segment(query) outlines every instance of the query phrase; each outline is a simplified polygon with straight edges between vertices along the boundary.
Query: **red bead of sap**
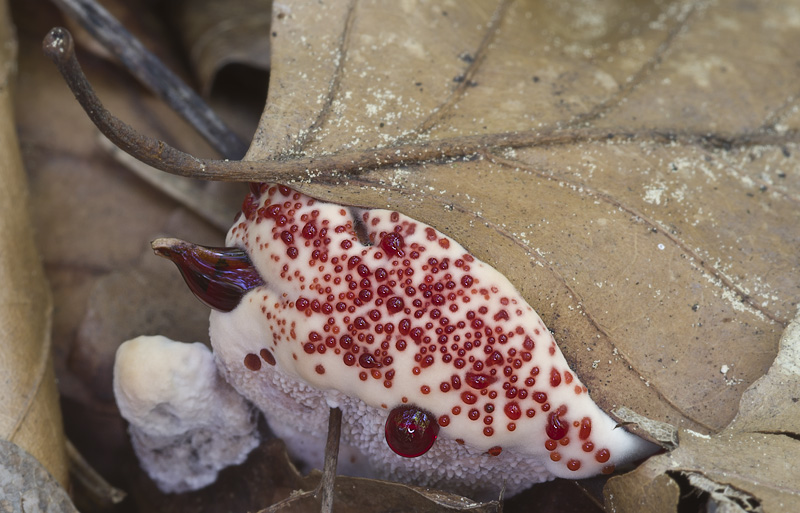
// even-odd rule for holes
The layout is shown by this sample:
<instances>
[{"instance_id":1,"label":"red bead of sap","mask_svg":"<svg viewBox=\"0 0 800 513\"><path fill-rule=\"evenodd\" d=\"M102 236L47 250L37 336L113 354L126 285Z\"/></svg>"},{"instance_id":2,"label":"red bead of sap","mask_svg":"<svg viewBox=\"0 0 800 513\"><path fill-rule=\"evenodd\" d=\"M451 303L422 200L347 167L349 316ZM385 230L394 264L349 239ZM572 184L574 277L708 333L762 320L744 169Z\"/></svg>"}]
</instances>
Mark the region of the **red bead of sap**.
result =
<instances>
[{"instance_id":1,"label":"red bead of sap","mask_svg":"<svg viewBox=\"0 0 800 513\"><path fill-rule=\"evenodd\" d=\"M581 422L580 426L579 437L582 440L586 440L590 437L592 426L590 417L584 417Z\"/></svg>"},{"instance_id":2,"label":"red bead of sap","mask_svg":"<svg viewBox=\"0 0 800 513\"><path fill-rule=\"evenodd\" d=\"M267 363L272 366L276 365L276 361L274 356L268 349L264 348L260 350L260 354L261 358Z\"/></svg>"},{"instance_id":3,"label":"red bead of sap","mask_svg":"<svg viewBox=\"0 0 800 513\"><path fill-rule=\"evenodd\" d=\"M469 404L474 404L477 400L477 396L470 392L466 391L461 393L461 398L464 403Z\"/></svg>"},{"instance_id":4,"label":"red bead of sap","mask_svg":"<svg viewBox=\"0 0 800 513\"><path fill-rule=\"evenodd\" d=\"M518 420L522 414L522 410L517 402L510 402L505 405L504 410L507 417L512 420Z\"/></svg>"},{"instance_id":5,"label":"red bead of sap","mask_svg":"<svg viewBox=\"0 0 800 513\"><path fill-rule=\"evenodd\" d=\"M497 378L491 375L475 373L471 372L466 372L466 381L468 385L474 389L480 390L486 388L491 384L497 381Z\"/></svg>"},{"instance_id":6,"label":"red bead of sap","mask_svg":"<svg viewBox=\"0 0 800 513\"><path fill-rule=\"evenodd\" d=\"M392 232L383 236L380 242L380 247L386 252L387 256L391 257L395 256L402 257L405 255L403 248L405 244L403 238L399 233Z\"/></svg>"},{"instance_id":7,"label":"red bead of sap","mask_svg":"<svg viewBox=\"0 0 800 513\"><path fill-rule=\"evenodd\" d=\"M257 371L261 369L261 359L256 355L251 353L244 356L244 363L245 367L252 371Z\"/></svg>"},{"instance_id":8,"label":"red bead of sap","mask_svg":"<svg viewBox=\"0 0 800 513\"><path fill-rule=\"evenodd\" d=\"M215 248L196 245L173 240L161 240L162 243L154 246L155 253L172 261L177 266L190 290L202 302L211 308L225 312L233 310L249 290L265 284L244 250L236 248Z\"/></svg>"},{"instance_id":9,"label":"red bead of sap","mask_svg":"<svg viewBox=\"0 0 800 513\"><path fill-rule=\"evenodd\" d=\"M431 413L413 406L400 406L395 408L390 412L385 425L385 435L387 443L394 452L401 456L410 458L420 456L430 449L438 436L439 426L435 418Z\"/></svg>"},{"instance_id":10,"label":"red bead of sap","mask_svg":"<svg viewBox=\"0 0 800 513\"><path fill-rule=\"evenodd\" d=\"M552 387L557 387L561 382L561 376L558 371L554 367L551 371L550 379L550 383Z\"/></svg>"},{"instance_id":11,"label":"red bead of sap","mask_svg":"<svg viewBox=\"0 0 800 513\"><path fill-rule=\"evenodd\" d=\"M561 419L560 416L566 413L566 408L562 406L556 411L549 413L547 424L545 429L548 437L554 440L558 440L565 437L569 429L569 424Z\"/></svg>"},{"instance_id":12,"label":"red bead of sap","mask_svg":"<svg viewBox=\"0 0 800 513\"><path fill-rule=\"evenodd\" d=\"M399 312L404 309L404 302L402 298L398 296L394 296L387 300L386 303L387 309L390 314L394 314Z\"/></svg>"},{"instance_id":13,"label":"red bead of sap","mask_svg":"<svg viewBox=\"0 0 800 513\"><path fill-rule=\"evenodd\" d=\"M373 368L380 367L381 363L377 361L373 355L368 353L362 353L359 357L359 364L361 367L370 369Z\"/></svg>"}]
</instances>

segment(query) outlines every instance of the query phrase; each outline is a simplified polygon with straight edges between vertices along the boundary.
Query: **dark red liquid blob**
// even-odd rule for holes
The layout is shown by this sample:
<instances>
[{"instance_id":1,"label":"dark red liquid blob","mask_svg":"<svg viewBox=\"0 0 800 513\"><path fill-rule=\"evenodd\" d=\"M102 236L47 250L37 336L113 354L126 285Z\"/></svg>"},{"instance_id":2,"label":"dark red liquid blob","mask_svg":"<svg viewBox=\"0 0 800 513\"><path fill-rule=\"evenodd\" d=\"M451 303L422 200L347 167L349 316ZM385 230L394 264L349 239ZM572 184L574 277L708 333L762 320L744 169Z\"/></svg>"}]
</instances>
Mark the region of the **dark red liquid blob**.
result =
<instances>
[{"instance_id":1,"label":"dark red liquid blob","mask_svg":"<svg viewBox=\"0 0 800 513\"><path fill-rule=\"evenodd\" d=\"M590 437L592 426L590 417L584 417L581 422L580 426L579 437L582 440L586 440Z\"/></svg>"},{"instance_id":2,"label":"dark red liquid blob","mask_svg":"<svg viewBox=\"0 0 800 513\"><path fill-rule=\"evenodd\" d=\"M380 246L386 253L390 257L394 256L403 257L405 253L402 248L404 247L404 239L399 233L391 232L382 237L380 242Z\"/></svg>"},{"instance_id":3,"label":"dark red liquid blob","mask_svg":"<svg viewBox=\"0 0 800 513\"><path fill-rule=\"evenodd\" d=\"M372 368L381 367L381 363L377 361L373 355L368 353L362 353L359 357L359 365L364 368Z\"/></svg>"},{"instance_id":4,"label":"dark red liquid blob","mask_svg":"<svg viewBox=\"0 0 800 513\"><path fill-rule=\"evenodd\" d=\"M248 291L265 283L262 279L244 251L238 248L223 248L205 247L174 239L160 239L152 243L155 253L172 261L176 264L192 293L202 302L211 308L225 312L233 310Z\"/></svg>"},{"instance_id":5,"label":"dark red liquid blob","mask_svg":"<svg viewBox=\"0 0 800 513\"><path fill-rule=\"evenodd\" d=\"M403 405L395 408L390 412L385 425L385 435L387 443L394 452L401 456L410 458L419 456L427 452L432 446L438 436L439 426L434 415L426 411L413 406Z\"/></svg>"},{"instance_id":6,"label":"dark red liquid blob","mask_svg":"<svg viewBox=\"0 0 800 513\"><path fill-rule=\"evenodd\" d=\"M471 372L466 372L466 381L468 385L474 389L480 390L486 388L491 384L497 381L496 377L491 375L475 373Z\"/></svg>"},{"instance_id":7,"label":"dark red liquid blob","mask_svg":"<svg viewBox=\"0 0 800 513\"><path fill-rule=\"evenodd\" d=\"M403 310L404 306L404 302L402 298L397 296L394 296L387 300L386 304L388 312L391 314L397 313Z\"/></svg>"},{"instance_id":8,"label":"dark red liquid blob","mask_svg":"<svg viewBox=\"0 0 800 513\"><path fill-rule=\"evenodd\" d=\"M559 418L562 410L558 410L549 414L545 430L548 437L554 440L559 440L565 437L569 429L569 423Z\"/></svg>"},{"instance_id":9,"label":"dark red liquid blob","mask_svg":"<svg viewBox=\"0 0 800 513\"><path fill-rule=\"evenodd\" d=\"M554 368L551 370L550 383L552 387L556 387L561 383L561 379L562 379L560 374L559 371Z\"/></svg>"},{"instance_id":10,"label":"dark red liquid blob","mask_svg":"<svg viewBox=\"0 0 800 513\"><path fill-rule=\"evenodd\" d=\"M244 363L245 367L252 371L257 371L261 369L261 359L256 355L251 353L244 356Z\"/></svg>"}]
</instances>

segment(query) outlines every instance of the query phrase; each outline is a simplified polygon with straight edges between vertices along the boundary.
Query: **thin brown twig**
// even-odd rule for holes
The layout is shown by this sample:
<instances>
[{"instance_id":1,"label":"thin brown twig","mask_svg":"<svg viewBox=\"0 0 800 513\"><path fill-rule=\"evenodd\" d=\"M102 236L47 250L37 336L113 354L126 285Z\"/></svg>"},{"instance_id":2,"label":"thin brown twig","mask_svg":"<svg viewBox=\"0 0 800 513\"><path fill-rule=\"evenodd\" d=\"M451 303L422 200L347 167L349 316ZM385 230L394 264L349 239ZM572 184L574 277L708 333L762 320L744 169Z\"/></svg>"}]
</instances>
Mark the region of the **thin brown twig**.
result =
<instances>
[{"instance_id":1,"label":"thin brown twig","mask_svg":"<svg viewBox=\"0 0 800 513\"><path fill-rule=\"evenodd\" d=\"M333 509L335 477L338 460L342 413L339 408L330 408L328 430L325 451L325 458L320 482L314 490L295 493L283 500L257 512L260 513L277 513L298 504L315 499L321 503L320 513L332 513Z\"/></svg>"},{"instance_id":2,"label":"thin brown twig","mask_svg":"<svg viewBox=\"0 0 800 513\"><path fill-rule=\"evenodd\" d=\"M325 458L322 473L322 478L316 491L315 496L321 499L321 513L329 513L333 512L334 491L335 480L338 460L339 444L341 433L341 425L342 413L339 408L330 408L328 430L325 451Z\"/></svg>"},{"instance_id":3,"label":"thin brown twig","mask_svg":"<svg viewBox=\"0 0 800 513\"><path fill-rule=\"evenodd\" d=\"M244 156L248 145L234 133L198 95L174 73L170 70L116 19L94 0L53 0L60 9L73 18L119 60L131 74L189 122L210 144L226 158L238 159Z\"/></svg>"},{"instance_id":4,"label":"thin brown twig","mask_svg":"<svg viewBox=\"0 0 800 513\"><path fill-rule=\"evenodd\" d=\"M256 161L241 161L201 159L176 149L162 141L141 134L106 110L85 77L75 56L72 38L66 29L54 27L45 38L43 45L44 52L56 65L78 101L101 132L120 148L143 162L163 171L182 176L208 180L270 182L290 183L306 176L320 182L338 182L376 169L420 164L426 162L445 162L476 157L488 148L494 151L510 148L538 147L608 140L623 141L636 140L664 144L681 143L724 149L762 145L780 146L800 142L800 133L793 131L725 136L721 135L660 131L648 131L637 133L590 128L558 130L548 132L526 131L459 137L426 142L308 157L289 156L281 159Z\"/></svg>"},{"instance_id":5,"label":"thin brown twig","mask_svg":"<svg viewBox=\"0 0 800 513\"><path fill-rule=\"evenodd\" d=\"M66 441L66 451L69 463L69 469L71 478L87 491L88 495L95 501L107 506L118 504L124 500L127 494L122 490L115 487L108 483L86 460L68 438Z\"/></svg>"}]
</instances>

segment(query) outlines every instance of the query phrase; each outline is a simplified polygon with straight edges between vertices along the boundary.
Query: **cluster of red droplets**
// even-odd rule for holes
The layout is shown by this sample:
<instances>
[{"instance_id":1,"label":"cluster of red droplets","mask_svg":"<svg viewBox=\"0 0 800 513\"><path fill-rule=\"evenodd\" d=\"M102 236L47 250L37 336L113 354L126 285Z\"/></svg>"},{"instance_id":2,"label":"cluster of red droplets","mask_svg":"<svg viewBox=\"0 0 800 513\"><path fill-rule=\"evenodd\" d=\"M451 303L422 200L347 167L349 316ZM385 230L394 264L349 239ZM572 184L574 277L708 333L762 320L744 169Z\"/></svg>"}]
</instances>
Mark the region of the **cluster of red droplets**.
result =
<instances>
[{"instance_id":1,"label":"cluster of red droplets","mask_svg":"<svg viewBox=\"0 0 800 513\"><path fill-rule=\"evenodd\" d=\"M294 283L298 294L287 298L284 307L306 319L279 326L276 313L265 306L262 310L271 322L273 347L285 342L320 361L312 366L318 375L324 375L332 353L346 367L353 368L361 381L376 380L389 390L395 380L425 376L426 368L437 368L434 382L421 381L420 395L441 394L443 401L457 404L437 415L413 406L414 398L403 397L403 405L392 409L385 425L386 442L395 452L408 458L424 454L435 442L440 427L446 427L458 417L482 423L484 436L492 437L498 429L514 432L519 422L545 414L545 445L553 462L562 459L558 448L569 446L573 427L584 453L592 453L600 464L611 456L606 448L596 450L591 440L591 419L567 421L567 405L550 403L547 390L566 386L577 395L587 393L568 370L560 371L553 367L541 372L533 360L534 347L541 344L545 352L555 356L556 346L543 324L523 324L527 304L511 295L505 296L470 270L475 260L432 229L394 213L366 213L359 219L369 240L362 242L345 208L337 208L338 221L329 208L322 214L315 201L285 187L255 186L243 205L244 219L232 231L251 252L270 250L273 272L268 279ZM246 369L260 370L262 361L275 366L275 357L266 347L259 355L247 354L244 362ZM394 359L406 350L412 353L414 363L409 376L399 376ZM247 234L250 222L271 228L271 237L252 237ZM297 322L312 326L306 337L298 337L294 330ZM571 470L578 470L582 462L573 458L564 463ZM487 452L497 456L503 449L497 445ZM242 295L250 289L240 286ZM262 203L264 193L269 201Z\"/></svg>"}]
</instances>

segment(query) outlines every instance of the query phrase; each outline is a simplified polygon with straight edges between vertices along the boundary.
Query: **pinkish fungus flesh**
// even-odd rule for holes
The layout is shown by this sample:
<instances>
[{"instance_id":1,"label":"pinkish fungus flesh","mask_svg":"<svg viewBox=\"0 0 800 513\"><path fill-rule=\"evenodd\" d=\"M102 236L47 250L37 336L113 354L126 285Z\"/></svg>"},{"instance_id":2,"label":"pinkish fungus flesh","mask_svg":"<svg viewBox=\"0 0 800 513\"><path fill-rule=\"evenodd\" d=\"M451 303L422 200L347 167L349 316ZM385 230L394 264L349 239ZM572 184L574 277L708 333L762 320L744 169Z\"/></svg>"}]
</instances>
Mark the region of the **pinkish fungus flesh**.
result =
<instances>
[{"instance_id":1,"label":"pinkish fungus flesh","mask_svg":"<svg viewBox=\"0 0 800 513\"><path fill-rule=\"evenodd\" d=\"M350 457L339 466L341 471L445 488L479 497L495 493L505 484L510 495L552 477L581 478L596 475L653 452L654 446L620 428L593 401L564 358L543 321L502 274L469 254L460 244L429 226L397 212L351 208L315 200L285 186L256 184L244 202L243 210L226 237L229 248L216 250L224 261L226 251L235 256L235 269L248 279L236 278L240 299L232 309L230 297L217 307L214 290L231 290L224 287L190 287L211 308L210 331L218 368L229 384L263 411L271 427L302 459L320 465L329 405L343 410L342 448ZM183 259L175 259L189 283L198 280ZM217 273L214 279L225 281L230 276Z\"/></svg>"}]
</instances>

